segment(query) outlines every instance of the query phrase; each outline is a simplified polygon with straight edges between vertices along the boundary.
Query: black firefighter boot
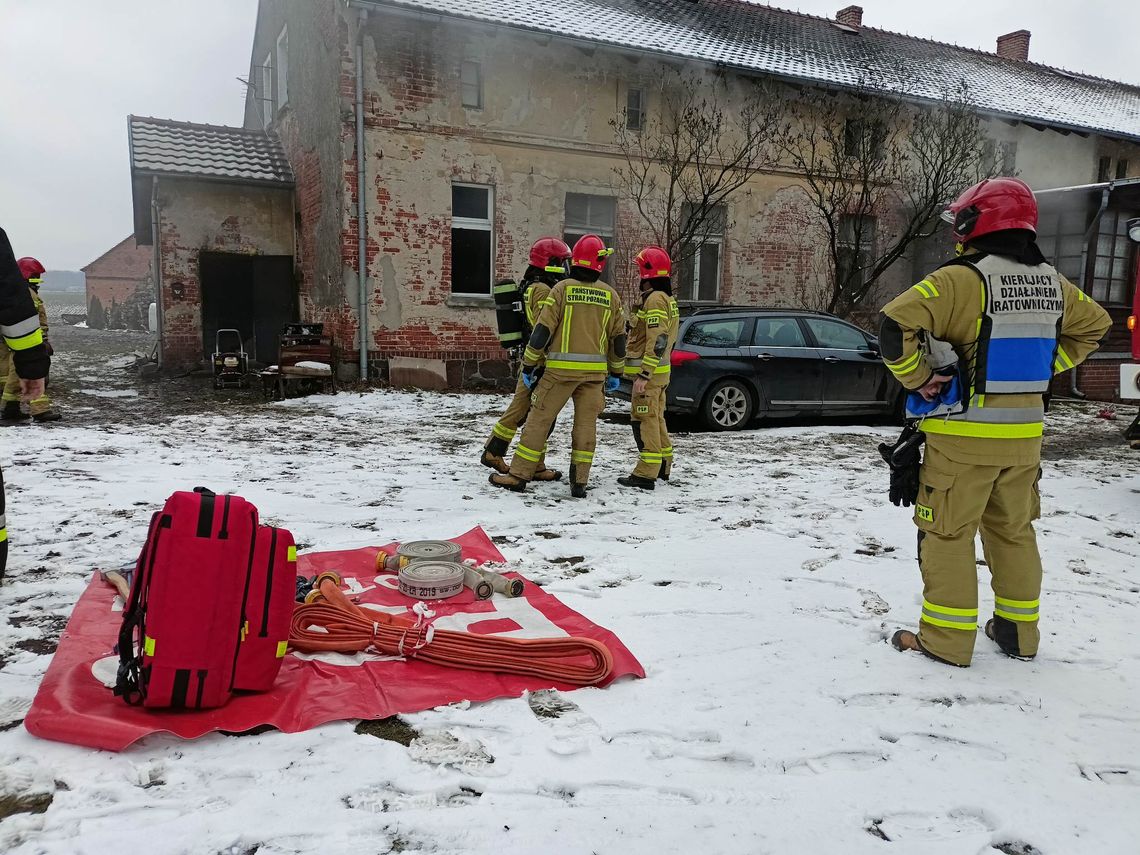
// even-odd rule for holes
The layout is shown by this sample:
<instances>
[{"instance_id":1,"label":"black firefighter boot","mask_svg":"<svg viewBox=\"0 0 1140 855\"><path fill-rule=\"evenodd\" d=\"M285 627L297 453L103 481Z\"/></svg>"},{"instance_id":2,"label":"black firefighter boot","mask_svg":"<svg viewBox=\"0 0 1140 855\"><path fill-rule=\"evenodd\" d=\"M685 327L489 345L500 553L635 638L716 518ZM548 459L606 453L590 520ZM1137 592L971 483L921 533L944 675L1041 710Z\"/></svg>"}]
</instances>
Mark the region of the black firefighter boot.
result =
<instances>
[{"instance_id":1,"label":"black firefighter boot","mask_svg":"<svg viewBox=\"0 0 1140 855\"><path fill-rule=\"evenodd\" d=\"M569 477L571 489L571 496L574 498L587 498L587 488L585 484L579 484L576 479L576 472L577 468L576 464L571 463L569 470Z\"/></svg>"},{"instance_id":2,"label":"black firefighter boot","mask_svg":"<svg viewBox=\"0 0 1140 855\"><path fill-rule=\"evenodd\" d=\"M651 490L655 489L655 479L649 479L633 474L627 476L619 477L616 482L625 487L634 488L645 490Z\"/></svg>"},{"instance_id":3,"label":"black firefighter boot","mask_svg":"<svg viewBox=\"0 0 1140 855\"><path fill-rule=\"evenodd\" d=\"M528 481L508 473L498 474L494 474L489 477L489 483L495 486L517 492L525 492Z\"/></svg>"},{"instance_id":4,"label":"black firefighter boot","mask_svg":"<svg viewBox=\"0 0 1140 855\"><path fill-rule=\"evenodd\" d=\"M483 465L493 469L500 474L505 474L509 473L509 467L504 458L507 452L509 444L507 440L494 435L488 442L481 456L480 461Z\"/></svg>"},{"instance_id":5,"label":"black firefighter boot","mask_svg":"<svg viewBox=\"0 0 1140 855\"><path fill-rule=\"evenodd\" d=\"M5 401L2 410L0 410L0 424L21 424L27 421L29 416L22 412L19 401Z\"/></svg>"}]
</instances>

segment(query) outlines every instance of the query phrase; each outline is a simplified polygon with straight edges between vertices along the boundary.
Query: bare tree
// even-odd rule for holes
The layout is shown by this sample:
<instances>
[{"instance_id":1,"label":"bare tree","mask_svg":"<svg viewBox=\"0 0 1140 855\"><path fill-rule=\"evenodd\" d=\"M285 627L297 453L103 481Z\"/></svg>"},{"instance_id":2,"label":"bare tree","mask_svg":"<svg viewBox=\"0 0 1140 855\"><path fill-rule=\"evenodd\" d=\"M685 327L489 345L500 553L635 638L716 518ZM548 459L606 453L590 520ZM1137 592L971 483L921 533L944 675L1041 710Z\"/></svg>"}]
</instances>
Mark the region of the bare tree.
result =
<instances>
[{"instance_id":1,"label":"bare tree","mask_svg":"<svg viewBox=\"0 0 1140 855\"><path fill-rule=\"evenodd\" d=\"M764 88L743 83L744 99L729 93L730 77L718 74L713 78L672 71L660 85L662 107L640 127L631 127L628 115L610 122L625 163L615 169L618 184L629 196L645 234L668 252L676 264L686 260L711 238L723 236L728 225L726 201L758 170L773 163L771 139L778 128L779 106Z\"/></svg>"},{"instance_id":2,"label":"bare tree","mask_svg":"<svg viewBox=\"0 0 1140 855\"><path fill-rule=\"evenodd\" d=\"M788 116L775 140L782 161L798 174L817 216L830 275L823 278L827 285L807 301L814 307L845 316L857 312L882 276L916 241L934 234L942 207L967 185L994 173L993 144L985 137L980 117L964 84L929 106L864 85L848 96L820 90L805 90L787 104Z\"/></svg>"}]
</instances>

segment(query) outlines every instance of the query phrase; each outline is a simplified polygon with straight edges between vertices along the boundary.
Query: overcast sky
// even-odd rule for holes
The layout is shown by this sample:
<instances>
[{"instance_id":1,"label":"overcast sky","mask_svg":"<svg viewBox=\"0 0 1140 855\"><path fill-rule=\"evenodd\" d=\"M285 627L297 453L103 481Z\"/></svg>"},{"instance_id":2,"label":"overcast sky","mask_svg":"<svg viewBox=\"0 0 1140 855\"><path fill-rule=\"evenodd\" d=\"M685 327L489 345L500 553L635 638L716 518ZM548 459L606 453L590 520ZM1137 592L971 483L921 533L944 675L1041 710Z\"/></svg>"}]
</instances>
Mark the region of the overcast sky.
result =
<instances>
[{"instance_id":1,"label":"overcast sky","mask_svg":"<svg viewBox=\"0 0 1140 855\"><path fill-rule=\"evenodd\" d=\"M132 232L126 122L129 114L240 126L243 112L243 88L236 78L247 76L257 0L0 0L0 224L9 232L17 255L38 255L49 269L79 269ZM909 0L863 0L865 25L993 51L997 35L1023 28L1032 31L1031 60L1140 84L1140 2L1130 0L972 0L932 3ZM847 3L838 0L799 0L772 5L830 17Z\"/></svg>"}]
</instances>

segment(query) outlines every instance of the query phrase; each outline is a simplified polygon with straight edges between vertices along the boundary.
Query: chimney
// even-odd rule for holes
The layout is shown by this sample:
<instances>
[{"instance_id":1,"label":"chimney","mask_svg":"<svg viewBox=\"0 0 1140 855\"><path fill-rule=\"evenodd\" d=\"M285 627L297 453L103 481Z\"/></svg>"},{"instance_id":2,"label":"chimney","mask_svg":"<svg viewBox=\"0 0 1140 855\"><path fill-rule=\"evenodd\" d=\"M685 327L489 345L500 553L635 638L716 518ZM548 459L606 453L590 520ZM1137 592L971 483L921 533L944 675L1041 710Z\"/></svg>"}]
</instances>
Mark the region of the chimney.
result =
<instances>
[{"instance_id":1,"label":"chimney","mask_svg":"<svg viewBox=\"0 0 1140 855\"><path fill-rule=\"evenodd\" d=\"M997 55L1004 58L1024 62L1028 61L1029 48L1031 32L1023 29L997 37Z\"/></svg>"},{"instance_id":2,"label":"chimney","mask_svg":"<svg viewBox=\"0 0 1140 855\"><path fill-rule=\"evenodd\" d=\"M836 21L841 24L855 28L861 27L862 22L863 8L856 5L851 5L840 10L836 16Z\"/></svg>"}]
</instances>

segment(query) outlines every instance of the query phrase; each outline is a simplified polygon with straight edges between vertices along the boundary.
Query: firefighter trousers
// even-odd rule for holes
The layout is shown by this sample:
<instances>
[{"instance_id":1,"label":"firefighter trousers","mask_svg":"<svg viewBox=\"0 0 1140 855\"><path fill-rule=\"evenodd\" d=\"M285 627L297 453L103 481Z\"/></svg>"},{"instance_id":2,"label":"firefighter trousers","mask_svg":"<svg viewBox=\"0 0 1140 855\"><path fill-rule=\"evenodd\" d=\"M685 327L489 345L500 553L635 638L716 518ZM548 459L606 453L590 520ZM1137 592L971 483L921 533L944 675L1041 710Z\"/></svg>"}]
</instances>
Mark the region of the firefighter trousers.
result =
<instances>
[{"instance_id":1,"label":"firefighter trousers","mask_svg":"<svg viewBox=\"0 0 1140 855\"><path fill-rule=\"evenodd\" d=\"M542 451L553 424L565 404L572 399L574 403L571 461L571 483L586 485L596 446L596 430L597 420L605 405L604 390L604 378L592 373L583 377L577 376L572 372L554 372L547 370L539 381L531 397L531 409L528 415L510 467L510 474L527 481L532 478L542 459Z\"/></svg>"},{"instance_id":2,"label":"firefighter trousers","mask_svg":"<svg viewBox=\"0 0 1140 855\"><path fill-rule=\"evenodd\" d=\"M1039 463L1003 467L960 463L939 452L928 443L920 472L920 487L914 520L919 529L918 557L924 585L923 602L918 640L932 655L959 666L970 664L978 624L978 587L975 538L979 531L995 597L994 630L1003 649L1025 656L1036 655L1039 643L1038 621L1042 568L1032 522L1040 516Z\"/></svg>"},{"instance_id":3,"label":"firefighter trousers","mask_svg":"<svg viewBox=\"0 0 1140 855\"><path fill-rule=\"evenodd\" d=\"M531 390L526 387L520 374L513 398L498 422L494 426L484 448L500 457L505 456L510 443L515 436L520 426L524 425L531 410ZM545 460L546 446L544 442L543 453L536 470L545 469ZM547 435L555 429L553 420Z\"/></svg>"},{"instance_id":4,"label":"firefighter trousers","mask_svg":"<svg viewBox=\"0 0 1140 855\"><path fill-rule=\"evenodd\" d=\"M655 386L650 385L642 395L633 395L631 403L631 417L634 435L639 454L638 462L632 475L653 480L660 476L668 479L672 465L673 451L665 420L665 406L667 385Z\"/></svg>"},{"instance_id":5,"label":"firefighter trousers","mask_svg":"<svg viewBox=\"0 0 1140 855\"><path fill-rule=\"evenodd\" d=\"M21 398L20 379L17 373L9 351L7 357L6 380L0 400L4 405L12 401L19 402ZM45 389L44 394L29 402L29 410L32 416L45 413L51 410L51 400Z\"/></svg>"}]
</instances>

